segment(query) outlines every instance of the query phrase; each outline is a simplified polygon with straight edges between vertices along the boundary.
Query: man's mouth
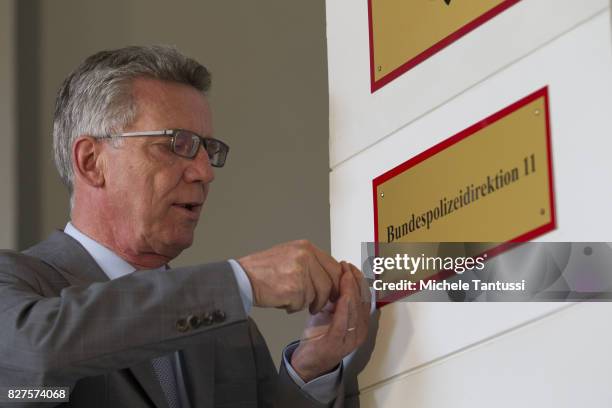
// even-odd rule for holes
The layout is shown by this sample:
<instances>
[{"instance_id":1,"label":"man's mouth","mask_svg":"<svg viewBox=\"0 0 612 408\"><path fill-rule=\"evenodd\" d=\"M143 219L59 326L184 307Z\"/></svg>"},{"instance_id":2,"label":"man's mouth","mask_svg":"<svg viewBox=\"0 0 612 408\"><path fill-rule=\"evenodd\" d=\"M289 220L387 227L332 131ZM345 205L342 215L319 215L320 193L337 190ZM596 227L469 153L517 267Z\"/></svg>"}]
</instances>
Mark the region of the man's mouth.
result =
<instances>
[{"instance_id":1,"label":"man's mouth","mask_svg":"<svg viewBox=\"0 0 612 408\"><path fill-rule=\"evenodd\" d=\"M202 205L201 203L195 202L188 202L184 203L174 203L173 206L176 207L181 208L195 215L197 215Z\"/></svg>"}]
</instances>

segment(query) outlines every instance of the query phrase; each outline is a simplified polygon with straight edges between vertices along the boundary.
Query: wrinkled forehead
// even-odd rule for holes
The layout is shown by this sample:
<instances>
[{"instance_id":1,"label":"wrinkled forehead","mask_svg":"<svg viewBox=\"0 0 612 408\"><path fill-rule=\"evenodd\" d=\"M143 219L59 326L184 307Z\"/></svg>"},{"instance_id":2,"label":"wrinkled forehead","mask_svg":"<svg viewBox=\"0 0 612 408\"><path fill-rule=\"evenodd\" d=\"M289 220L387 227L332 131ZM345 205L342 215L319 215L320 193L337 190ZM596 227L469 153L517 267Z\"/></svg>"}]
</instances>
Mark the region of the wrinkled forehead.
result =
<instances>
[{"instance_id":1,"label":"wrinkled forehead","mask_svg":"<svg viewBox=\"0 0 612 408\"><path fill-rule=\"evenodd\" d=\"M207 97L200 91L188 85L174 82L143 77L133 79L132 86L132 99L136 109L136 118L128 130L155 130L179 128L190 130L204 136L212 136L212 114Z\"/></svg>"}]
</instances>

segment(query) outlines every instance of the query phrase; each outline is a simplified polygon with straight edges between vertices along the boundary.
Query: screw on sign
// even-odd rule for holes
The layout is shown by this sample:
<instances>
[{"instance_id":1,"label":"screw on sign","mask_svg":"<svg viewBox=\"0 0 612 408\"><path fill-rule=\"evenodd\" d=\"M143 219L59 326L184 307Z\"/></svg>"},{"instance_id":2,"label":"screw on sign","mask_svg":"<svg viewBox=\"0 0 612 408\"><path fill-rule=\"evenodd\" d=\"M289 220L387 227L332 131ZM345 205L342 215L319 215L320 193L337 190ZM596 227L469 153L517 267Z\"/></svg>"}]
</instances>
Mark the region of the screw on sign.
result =
<instances>
[{"instance_id":1,"label":"screw on sign","mask_svg":"<svg viewBox=\"0 0 612 408\"><path fill-rule=\"evenodd\" d=\"M452 0L444 0L444 1L447 5L451 5L450 4Z\"/></svg>"}]
</instances>

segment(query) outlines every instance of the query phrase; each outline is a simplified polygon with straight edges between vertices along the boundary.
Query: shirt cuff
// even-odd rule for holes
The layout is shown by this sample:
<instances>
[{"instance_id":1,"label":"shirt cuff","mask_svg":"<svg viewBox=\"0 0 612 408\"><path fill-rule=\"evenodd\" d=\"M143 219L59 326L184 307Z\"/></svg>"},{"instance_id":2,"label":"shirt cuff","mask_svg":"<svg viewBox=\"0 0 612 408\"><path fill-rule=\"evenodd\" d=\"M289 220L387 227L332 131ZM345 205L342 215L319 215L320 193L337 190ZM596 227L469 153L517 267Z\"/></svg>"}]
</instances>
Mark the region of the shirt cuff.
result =
<instances>
[{"instance_id":1,"label":"shirt cuff","mask_svg":"<svg viewBox=\"0 0 612 408\"><path fill-rule=\"evenodd\" d=\"M229 259L228 261L231 266L234 273L235 278L237 282L239 290L243 305L246 315L249 315L253 305L253 296L252 287L249 279L246 273L242 267L237 261L233 259Z\"/></svg>"},{"instance_id":2,"label":"shirt cuff","mask_svg":"<svg viewBox=\"0 0 612 408\"><path fill-rule=\"evenodd\" d=\"M323 375L305 383L295 371L289 362L293 353L300 342L295 342L286 347L283 353L283 358L285 366L290 377L301 390L317 401L323 404L330 404L337 396L338 388L342 378L342 373L343 363L340 363L334 371Z\"/></svg>"}]
</instances>

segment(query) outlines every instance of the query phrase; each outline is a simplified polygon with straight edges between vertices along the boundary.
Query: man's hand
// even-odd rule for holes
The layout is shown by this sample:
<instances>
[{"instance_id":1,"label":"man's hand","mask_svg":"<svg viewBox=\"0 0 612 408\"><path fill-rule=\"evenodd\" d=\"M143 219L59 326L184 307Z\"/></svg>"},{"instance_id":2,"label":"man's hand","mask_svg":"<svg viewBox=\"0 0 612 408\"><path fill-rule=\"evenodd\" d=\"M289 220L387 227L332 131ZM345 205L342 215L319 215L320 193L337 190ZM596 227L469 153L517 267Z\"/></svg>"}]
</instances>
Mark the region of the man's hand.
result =
<instances>
[{"instance_id":1,"label":"man's hand","mask_svg":"<svg viewBox=\"0 0 612 408\"><path fill-rule=\"evenodd\" d=\"M270 249L243 257L238 260L250 280L253 291L255 306L284 308L289 312L295 312L308 307L312 314L317 313L325 306L328 301L337 299L339 295L339 284L341 273L340 263L309 242L303 240L281 244Z\"/></svg>"},{"instance_id":2,"label":"man's hand","mask_svg":"<svg viewBox=\"0 0 612 408\"><path fill-rule=\"evenodd\" d=\"M361 272L357 268L350 264L342 262L342 275L340 283L340 297L335 304L328 304L321 313L312 317L308 327L306 328L304 338L294 352L291 358L291 365L305 382L309 381L331 371L340 363L342 359L360 346L366 340L370 311L369 290ZM321 326L321 322L326 320L326 314L331 316L331 324Z\"/></svg>"}]
</instances>

